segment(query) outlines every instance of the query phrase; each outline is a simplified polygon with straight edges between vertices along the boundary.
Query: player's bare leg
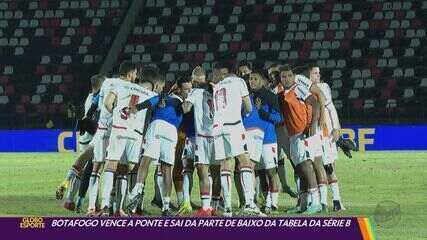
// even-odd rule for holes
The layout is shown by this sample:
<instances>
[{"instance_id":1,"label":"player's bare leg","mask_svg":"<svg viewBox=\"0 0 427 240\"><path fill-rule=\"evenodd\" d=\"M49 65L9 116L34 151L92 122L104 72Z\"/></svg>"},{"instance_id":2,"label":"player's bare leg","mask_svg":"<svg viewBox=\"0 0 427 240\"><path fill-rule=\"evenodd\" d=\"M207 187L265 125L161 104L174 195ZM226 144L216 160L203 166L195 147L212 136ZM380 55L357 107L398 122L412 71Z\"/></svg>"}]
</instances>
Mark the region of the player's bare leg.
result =
<instances>
[{"instance_id":1,"label":"player's bare leg","mask_svg":"<svg viewBox=\"0 0 427 240\"><path fill-rule=\"evenodd\" d=\"M267 176L268 182L268 193L266 199L266 204L265 213L269 214L269 211L277 211L278 209L278 201L279 187L278 174L276 168L272 168L274 169L269 169L265 171Z\"/></svg>"},{"instance_id":2,"label":"player's bare leg","mask_svg":"<svg viewBox=\"0 0 427 240\"><path fill-rule=\"evenodd\" d=\"M88 216L94 216L97 214L96 211L96 203L98 195L99 185L100 181L100 177L104 164L105 163L99 162L94 162L92 172L89 180L88 195L89 202L88 205Z\"/></svg>"},{"instance_id":3,"label":"player's bare leg","mask_svg":"<svg viewBox=\"0 0 427 240\"><path fill-rule=\"evenodd\" d=\"M76 205L76 212L79 213L81 212L81 208L84 202L85 197L89 186L89 182L93 167L93 161L89 160L91 161L88 161L82 173L81 182L78 193L78 197Z\"/></svg>"},{"instance_id":4,"label":"player's bare leg","mask_svg":"<svg viewBox=\"0 0 427 240\"><path fill-rule=\"evenodd\" d=\"M311 198L311 202L308 207L303 213L304 214L312 214L317 213L321 211L320 199L320 195L319 193L317 180L315 171L313 166L313 162L311 160L307 160L299 164L301 168L301 177L304 178L305 183L308 185L308 193Z\"/></svg>"},{"instance_id":5,"label":"player's bare leg","mask_svg":"<svg viewBox=\"0 0 427 240\"><path fill-rule=\"evenodd\" d=\"M101 211L100 215L103 216L108 216L110 213L110 207L111 193L113 189L114 183L115 174L117 170L118 166L118 161L116 160L107 160L105 164L105 168L103 176L103 183L101 191Z\"/></svg>"},{"instance_id":6,"label":"player's bare leg","mask_svg":"<svg viewBox=\"0 0 427 240\"><path fill-rule=\"evenodd\" d=\"M163 216L167 216L171 215L170 204L170 198L172 187L172 165L162 162L161 163L161 169L163 177L163 183L164 187L163 196L163 201L162 214Z\"/></svg>"},{"instance_id":7,"label":"player's bare leg","mask_svg":"<svg viewBox=\"0 0 427 240\"><path fill-rule=\"evenodd\" d=\"M183 166L185 162L185 166L183 168L182 172L183 178L183 199L182 203L178 203L180 204L180 208L177 214L178 216L182 216L186 215L191 214L192 210L190 193L191 193L193 178L193 170L194 172L193 161L190 159L183 159Z\"/></svg>"},{"instance_id":8,"label":"player's bare leg","mask_svg":"<svg viewBox=\"0 0 427 240\"><path fill-rule=\"evenodd\" d=\"M209 178L209 165L205 164L198 164L197 167L197 173L199 178L199 182L200 196L202 204L201 208L196 212L194 216L203 217L208 217L212 215L212 208L210 207L211 203L210 183Z\"/></svg>"},{"instance_id":9,"label":"player's bare leg","mask_svg":"<svg viewBox=\"0 0 427 240\"><path fill-rule=\"evenodd\" d=\"M132 164L132 166L128 168L131 170L128 173L128 192L130 192L134 187L136 183L137 173L139 167L139 163L137 164ZM141 205L137 206L135 214L138 215L143 215L143 202ZM124 210L124 205L123 208ZM156 184L155 185L156 187Z\"/></svg>"},{"instance_id":10,"label":"player's bare leg","mask_svg":"<svg viewBox=\"0 0 427 240\"><path fill-rule=\"evenodd\" d=\"M220 169L221 169L220 165L211 165L210 168L210 174L212 179L211 188L212 186L211 201L211 206L213 210L212 215L216 215L216 211L218 210L220 204L221 186L221 180Z\"/></svg>"},{"instance_id":11,"label":"player's bare leg","mask_svg":"<svg viewBox=\"0 0 427 240\"><path fill-rule=\"evenodd\" d=\"M231 158L229 158L222 161L221 160L220 176L220 180L223 193L224 203L224 216L232 216L231 193L232 187L231 182L231 173L232 165L233 163Z\"/></svg>"},{"instance_id":12,"label":"player's bare leg","mask_svg":"<svg viewBox=\"0 0 427 240\"><path fill-rule=\"evenodd\" d=\"M151 202L151 205L157 207L161 209L162 207L162 193L161 189L163 185L163 177L161 173L160 166L157 166L155 170L153 175L154 189L155 191L154 196Z\"/></svg>"},{"instance_id":13,"label":"player's bare leg","mask_svg":"<svg viewBox=\"0 0 427 240\"><path fill-rule=\"evenodd\" d=\"M129 166L125 164L121 164L119 163L117 168L116 175L115 188L116 206L117 206L114 213L115 216L127 216L123 209L125 197L126 197L128 190L128 179L127 177L129 172L128 167L133 170L134 164L129 164Z\"/></svg>"},{"instance_id":14,"label":"player's bare leg","mask_svg":"<svg viewBox=\"0 0 427 240\"><path fill-rule=\"evenodd\" d=\"M173 179L173 183L177 197L177 201L178 205L182 204L183 200L183 188L184 180L182 172L183 170L182 163L178 163L182 161L180 160L175 162L176 165L173 166L172 175Z\"/></svg>"},{"instance_id":15,"label":"player's bare leg","mask_svg":"<svg viewBox=\"0 0 427 240\"><path fill-rule=\"evenodd\" d=\"M152 161L156 160L146 156L143 156L139 164L136 183L131 192L129 193L128 202L125 207L126 210L128 214L132 214L136 212L135 211L138 205L141 205L141 202L143 202L144 190L144 183L148 174L148 172L151 161Z\"/></svg>"},{"instance_id":16,"label":"player's bare leg","mask_svg":"<svg viewBox=\"0 0 427 240\"><path fill-rule=\"evenodd\" d=\"M277 173L278 171L278 177L282 186L282 190L285 194L286 193L293 198L296 198L297 196L297 195L291 188L288 183L287 178L287 173L285 165L285 158L284 158L278 161Z\"/></svg>"},{"instance_id":17,"label":"player's bare leg","mask_svg":"<svg viewBox=\"0 0 427 240\"><path fill-rule=\"evenodd\" d=\"M328 185L327 175L325 169L323 165L322 157L315 157L313 163L314 169L316 174L317 180L318 185L320 193L320 201L322 208L323 213L328 211L327 206L327 183Z\"/></svg>"},{"instance_id":18,"label":"player's bare leg","mask_svg":"<svg viewBox=\"0 0 427 240\"><path fill-rule=\"evenodd\" d=\"M183 174L183 167L182 154L184 150L185 144L185 136L179 136L178 138L178 142L176 146L174 163L172 177L173 175L173 182L175 190L177 196L177 200L178 206L181 206L183 201L183 188L184 180L182 172Z\"/></svg>"},{"instance_id":19,"label":"player's bare leg","mask_svg":"<svg viewBox=\"0 0 427 240\"><path fill-rule=\"evenodd\" d=\"M263 209L266 205L267 196L268 188L268 184L265 171L264 169L259 169L261 170L255 170L255 195L254 199L255 203Z\"/></svg>"},{"instance_id":20,"label":"player's bare leg","mask_svg":"<svg viewBox=\"0 0 427 240\"><path fill-rule=\"evenodd\" d=\"M297 205L294 207L287 210L287 213L291 214L300 213L306 210L307 208L309 195L308 192L308 185L306 181L305 182L305 178L301 177L303 175L301 163L295 167L295 175L299 180L297 184L298 184L298 196Z\"/></svg>"},{"instance_id":21,"label":"player's bare leg","mask_svg":"<svg viewBox=\"0 0 427 240\"><path fill-rule=\"evenodd\" d=\"M56 199L61 200L68 187L69 189L66 198L68 198L66 202L70 202L74 203L74 198L79 188L80 182L80 178L81 172L87 162L93 158L93 146L89 146L85 151L80 154L68 172L66 177L64 181L57 187L56 194ZM74 206L73 209L66 208L74 211ZM65 208L65 203L64 206Z\"/></svg>"},{"instance_id":22,"label":"player's bare leg","mask_svg":"<svg viewBox=\"0 0 427 240\"><path fill-rule=\"evenodd\" d=\"M239 162L237 158L235 160L235 164L233 177L236 190L238 194L239 204L239 208L243 208L245 204L244 200L244 196L241 183L241 180L239 166Z\"/></svg>"},{"instance_id":23,"label":"player's bare leg","mask_svg":"<svg viewBox=\"0 0 427 240\"><path fill-rule=\"evenodd\" d=\"M329 167L331 167L330 169L328 168L325 169L327 173L328 178L328 182L332 192L333 204L333 211L340 211L345 210L345 208L342 203L341 199L340 192L338 184L338 179L335 172L335 163L334 163Z\"/></svg>"}]
</instances>

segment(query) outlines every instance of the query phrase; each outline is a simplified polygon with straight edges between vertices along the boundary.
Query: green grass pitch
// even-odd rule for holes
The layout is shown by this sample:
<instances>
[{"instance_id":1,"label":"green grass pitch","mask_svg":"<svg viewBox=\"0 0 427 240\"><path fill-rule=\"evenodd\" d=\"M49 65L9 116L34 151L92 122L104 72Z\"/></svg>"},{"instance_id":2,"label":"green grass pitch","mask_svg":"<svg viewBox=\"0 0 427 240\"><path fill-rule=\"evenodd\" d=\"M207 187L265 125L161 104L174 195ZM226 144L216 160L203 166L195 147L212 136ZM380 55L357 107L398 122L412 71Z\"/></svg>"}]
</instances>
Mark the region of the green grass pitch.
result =
<instances>
[{"instance_id":1,"label":"green grass pitch","mask_svg":"<svg viewBox=\"0 0 427 240\"><path fill-rule=\"evenodd\" d=\"M399 205L393 216L377 216L377 225L376 230L379 239L425 239L427 235L426 223L427 219L427 152L368 152L366 153L355 153L353 159L348 159L341 155L337 164L338 174L342 198L347 210L338 215L351 216L367 216L375 218L377 206L391 201ZM55 199L55 190L57 186L64 178L76 155L75 153L51 153L47 154L29 153L1 153L0 158L0 216L19 216L28 215L51 216L72 216L77 214L64 210L61 206L62 202ZM151 207L149 203L153 195L152 173L149 175L146 193L146 201L147 211L152 214L160 214L159 210ZM280 206L280 214L285 215L285 209L294 205L296 201L281 193L279 202ZM198 197L197 176L194 175L195 183L192 194L194 202L199 203ZM333 216L337 214L331 212L327 215ZM288 164L287 169L291 169Z\"/></svg>"}]
</instances>

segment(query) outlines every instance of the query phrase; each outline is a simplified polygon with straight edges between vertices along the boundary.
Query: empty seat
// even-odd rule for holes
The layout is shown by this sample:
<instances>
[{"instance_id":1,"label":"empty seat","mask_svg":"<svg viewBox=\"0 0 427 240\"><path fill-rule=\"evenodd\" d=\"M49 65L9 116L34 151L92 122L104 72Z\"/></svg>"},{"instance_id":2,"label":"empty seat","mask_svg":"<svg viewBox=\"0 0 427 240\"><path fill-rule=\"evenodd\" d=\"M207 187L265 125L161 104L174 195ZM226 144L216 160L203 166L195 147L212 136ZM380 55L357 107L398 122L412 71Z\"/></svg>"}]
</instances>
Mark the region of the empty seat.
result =
<instances>
[{"instance_id":1,"label":"empty seat","mask_svg":"<svg viewBox=\"0 0 427 240\"><path fill-rule=\"evenodd\" d=\"M356 89L351 89L351 90L348 97L350 99L355 99L359 97L359 91Z\"/></svg>"},{"instance_id":2,"label":"empty seat","mask_svg":"<svg viewBox=\"0 0 427 240\"><path fill-rule=\"evenodd\" d=\"M40 95L33 95L31 99L31 104L39 104L41 102L41 98Z\"/></svg>"},{"instance_id":3,"label":"empty seat","mask_svg":"<svg viewBox=\"0 0 427 240\"><path fill-rule=\"evenodd\" d=\"M63 95L59 94L56 94L53 99L52 103L57 104L59 104L63 102Z\"/></svg>"},{"instance_id":4,"label":"empty seat","mask_svg":"<svg viewBox=\"0 0 427 240\"><path fill-rule=\"evenodd\" d=\"M375 107L374 101L371 99L366 99L364 102L363 108L366 109L371 109Z\"/></svg>"},{"instance_id":5,"label":"empty seat","mask_svg":"<svg viewBox=\"0 0 427 240\"><path fill-rule=\"evenodd\" d=\"M36 91L37 94L42 94L46 92L46 85L38 85Z\"/></svg>"},{"instance_id":6,"label":"empty seat","mask_svg":"<svg viewBox=\"0 0 427 240\"><path fill-rule=\"evenodd\" d=\"M7 96L0 96L0 104L5 104L9 103L9 97Z\"/></svg>"},{"instance_id":7,"label":"empty seat","mask_svg":"<svg viewBox=\"0 0 427 240\"><path fill-rule=\"evenodd\" d=\"M414 89L410 88L406 88L404 91L403 97L406 98L410 98L414 97L415 93L414 95Z\"/></svg>"}]
</instances>

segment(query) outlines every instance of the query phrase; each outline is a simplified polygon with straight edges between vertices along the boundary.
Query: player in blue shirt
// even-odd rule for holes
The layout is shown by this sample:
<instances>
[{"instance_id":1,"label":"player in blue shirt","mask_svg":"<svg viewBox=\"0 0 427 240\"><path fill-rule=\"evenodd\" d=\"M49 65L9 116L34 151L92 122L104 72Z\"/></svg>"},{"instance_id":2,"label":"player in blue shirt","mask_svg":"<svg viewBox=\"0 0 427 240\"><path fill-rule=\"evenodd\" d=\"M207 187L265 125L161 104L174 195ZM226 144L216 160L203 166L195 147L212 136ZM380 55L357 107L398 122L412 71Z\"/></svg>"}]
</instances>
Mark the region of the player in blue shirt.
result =
<instances>
[{"instance_id":1,"label":"player in blue shirt","mask_svg":"<svg viewBox=\"0 0 427 240\"><path fill-rule=\"evenodd\" d=\"M266 182L267 189L266 200L266 205L263 211L268 214L271 210L276 211L278 206L278 194L279 190L277 168L277 140L275 126L281 122L282 122L282 117L279 110L279 106L277 98L272 92L265 87L267 83L266 79L260 71L253 71L249 77L249 82L253 96L255 109L258 113L262 127L264 132L264 136L262 146L262 158L260 162L257 166L257 169L264 170L267 177Z\"/></svg>"},{"instance_id":2,"label":"player in blue shirt","mask_svg":"<svg viewBox=\"0 0 427 240\"><path fill-rule=\"evenodd\" d=\"M131 110L136 111L149 108L152 110L152 121L149 126L143 144L144 153L138 169L137 182L129 195L129 202L126 208L129 212L134 212L135 208L143 199L144 182L148 173L149 166L151 161L160 161L163 178L163 190L164 196L162 196L163 206L162 211L162 215L167 216L171 214L169 206L170 204L170 197L172 186L172 168L175 158L175 151L178 138L177 133L183 118L182 103L182 99L186 97L191 90L191 80L184 78L180 78L177 82L177 87L176 91L177 95L174 94L170 95L163 93L136 105L136 109Z\"/></svg>"}]
</instances>

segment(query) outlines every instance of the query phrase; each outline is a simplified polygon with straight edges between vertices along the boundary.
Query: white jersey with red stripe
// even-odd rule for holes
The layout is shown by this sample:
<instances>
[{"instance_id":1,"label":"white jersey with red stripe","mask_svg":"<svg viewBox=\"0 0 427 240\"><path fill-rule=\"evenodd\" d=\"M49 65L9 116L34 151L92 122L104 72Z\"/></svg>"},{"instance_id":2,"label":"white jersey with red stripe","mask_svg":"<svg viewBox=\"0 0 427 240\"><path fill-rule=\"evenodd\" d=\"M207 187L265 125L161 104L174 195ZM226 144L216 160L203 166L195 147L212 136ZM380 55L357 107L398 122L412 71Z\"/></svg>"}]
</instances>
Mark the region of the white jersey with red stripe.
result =
<instances>
[{"instance_id":1,"label":"white jersey with red stripe","mask_svg":"<svg viewBox=\"0 0 427 240\"><path fill-rule=\"evenodd\" d=\"M147 110L142 110L135 113L130 113L130 107L142 102L156 95L155 93L144 88L134 83L122 80L116 84L115 88L111 91L116 97L116 103L112 115L112 125L113 129L124 130L120 132L122 136L135 137L142 137L143 127L144 129L145 118Z\"/></svg>"},{"instance_id":2,"label":"white jersey with red stripe","mask_svg":"<svg viewBox=\"0 0 427 240\"><path fill-rule=\"evenodd\" d=\"M221 128L225 125L233 125L238 123L242 121L241 111L242 107L242 97L248 96L249 94L247 86L243 79L234 75L232 75L225 78L214 86L213 91L214 115L214 128L218 127Z\"/></svg>"},{"instance_id":3,"label":"white jersey with red stripe","mask_svg":"<svg viewBox=\"0 0 427 240\"><path fill-rule=\"evenodd\" d=\"M104 130L110 129L111 128L112 120L112 115L106 108L104 104L104 98L114 89L116 84L120 81L124 81L119 78L107 78L103 83L100 90L98 106L100 110L100 114L98 122L98 128Z\"/></svg>"}]
</instances>

